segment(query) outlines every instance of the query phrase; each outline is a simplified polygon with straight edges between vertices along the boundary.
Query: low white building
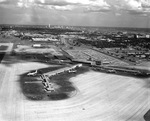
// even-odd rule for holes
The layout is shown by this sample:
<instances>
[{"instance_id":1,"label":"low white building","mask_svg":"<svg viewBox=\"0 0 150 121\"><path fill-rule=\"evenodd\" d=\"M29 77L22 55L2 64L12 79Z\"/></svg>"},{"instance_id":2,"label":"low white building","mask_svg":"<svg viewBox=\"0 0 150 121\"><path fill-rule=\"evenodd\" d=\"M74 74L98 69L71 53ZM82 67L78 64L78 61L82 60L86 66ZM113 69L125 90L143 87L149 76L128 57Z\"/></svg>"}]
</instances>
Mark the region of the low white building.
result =
<instances>
[{"instance_id":1,"label":"low white building","mask_svg":"<svg viewBox=\"0 0 150 121\"><path fill-rule=\"evenodd\" d=\"M45 41L56 42L60 41L58 39L48 38L32 38L32 41L37 41L35 42L40 41Z\"/></svg>"},{"instance_id":2,"label":"low white building","mask_svg":"<svg viewBox=\"0 0 150 121\"><path fill-rule=\"evenodd\" d=\"M32 47L37 48L41 48L43 46L40 44L33 44Z\"/></svg>"}]
</instances>

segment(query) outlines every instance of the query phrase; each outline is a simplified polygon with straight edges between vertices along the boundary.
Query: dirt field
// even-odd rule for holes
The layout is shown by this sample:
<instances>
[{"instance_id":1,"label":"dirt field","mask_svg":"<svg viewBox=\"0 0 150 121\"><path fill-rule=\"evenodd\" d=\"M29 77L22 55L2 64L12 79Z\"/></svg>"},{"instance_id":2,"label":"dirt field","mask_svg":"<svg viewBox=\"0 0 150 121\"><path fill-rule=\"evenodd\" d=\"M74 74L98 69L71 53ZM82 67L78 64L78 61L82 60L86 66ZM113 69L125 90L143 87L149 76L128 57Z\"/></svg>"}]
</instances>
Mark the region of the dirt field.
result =
<instances>
[{"instance_id":1,"label":"dirt field","mask_svg":"<svg viewBox=\"0 0 150 121\"><path fill-rule=\"evenodd\" d=\"M20 63L7 67L2 66L6 69L7 73L5 73L3 78L0 78L2 82L0 89L0 121L143 121L143 115L148 111L150 107L149 102L149 85L150 79L141 79L130 77L120 76L90 71L72 78L70 80L78 90L76 95L73 97L65 100L53 101L33 101L27 100L25 96L22 94L18 80L19 80L19 75L27 72L34 69L45 68L50 66L43 64L35 63Z\"/></svg>"}]
</instances>

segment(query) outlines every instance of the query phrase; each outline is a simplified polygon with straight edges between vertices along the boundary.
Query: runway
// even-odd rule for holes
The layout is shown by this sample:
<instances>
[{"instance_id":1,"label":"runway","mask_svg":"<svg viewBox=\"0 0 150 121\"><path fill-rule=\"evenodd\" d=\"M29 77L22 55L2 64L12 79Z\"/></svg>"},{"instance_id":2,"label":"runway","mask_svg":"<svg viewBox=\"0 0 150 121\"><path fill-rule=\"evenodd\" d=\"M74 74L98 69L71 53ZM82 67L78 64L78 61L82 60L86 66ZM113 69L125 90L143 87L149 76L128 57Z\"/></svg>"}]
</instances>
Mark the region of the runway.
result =
<instances>
[{"instance_id":1,"label":"runway","mask_svg":"<svg viewBox=\"0 0 150 121\"><path fill-rule=\"evenodd\" d=\"M53 101L35 101L27 100L21 91L20 86L18 81L19 79L19 75L29 71L30 70L44 68L48 67L49 65L42 64L33 62L27 63L18 63L7 67L3 65L0 65L2 71L4 68L3 78L0 79L1 83L0 90L0 121L144 121L143 116L150 108L150 103L149 99L150 93L148 83L150 79L140 79L131 77L108 74L98 72L90 71L72 78L70 80L78 90L76 95L70 98L65 100Z\"/></svg>"}]
</instances>

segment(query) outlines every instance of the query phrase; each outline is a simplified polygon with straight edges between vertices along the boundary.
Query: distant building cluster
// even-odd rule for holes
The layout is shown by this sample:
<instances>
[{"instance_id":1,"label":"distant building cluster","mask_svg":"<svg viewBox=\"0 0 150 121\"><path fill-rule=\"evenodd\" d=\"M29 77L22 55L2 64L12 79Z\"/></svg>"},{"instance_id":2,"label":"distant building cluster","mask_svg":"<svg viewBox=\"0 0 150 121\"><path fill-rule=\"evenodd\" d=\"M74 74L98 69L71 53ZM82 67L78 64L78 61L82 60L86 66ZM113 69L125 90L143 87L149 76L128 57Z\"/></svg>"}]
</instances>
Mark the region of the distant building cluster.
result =
<instances>
[{"instance_id":1,"label":"distant building cluster","mask_svg":"<svg viewBox=\"0 0 150 121\"><path fill-rule=\"evenodd\" d=\"M94 48L102 53L112 56L116 58L132 62L138 62L141 60L150 60L150 49L149 51L150 43L150 34L149 32L145 30L117 28L116 29L112 28L84 27L62 26L56 26L48 25L46 26L8 26L4 29L3 27L0 27L0 32L1 36L5 38L10 37L15 37L20 38L21 41L25 41L33 43L32 47L35 48L42 48L46 47L47 43L52 44L56 46L64 46L70 48L68 49L73 49L73 47L79 47Z\"/></svg>"}]
</instances>

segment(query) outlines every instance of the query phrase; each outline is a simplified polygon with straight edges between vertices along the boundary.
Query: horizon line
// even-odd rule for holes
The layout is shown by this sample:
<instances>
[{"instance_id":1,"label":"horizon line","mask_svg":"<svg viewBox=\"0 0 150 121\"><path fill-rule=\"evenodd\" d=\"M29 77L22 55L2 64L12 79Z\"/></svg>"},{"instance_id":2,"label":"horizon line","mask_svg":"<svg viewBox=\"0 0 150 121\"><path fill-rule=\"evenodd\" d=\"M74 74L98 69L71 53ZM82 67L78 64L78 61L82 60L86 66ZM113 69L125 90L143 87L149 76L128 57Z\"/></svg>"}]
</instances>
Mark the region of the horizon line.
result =
<instances>
[{"instance_id":1,"label":"horizon line","mask_svg":"<svg viewBox=\"0 0 150 121\"><path fill-rule=\"evenodd\" d=\"M70 27L68 26L73 27L87 27L100 28L124 28L137 29L150 29L150 27L144 28L146 27L128 27L118 26L120 27L116 26L117 27L113 26L97 26L83 25L59 25L51 24L51 26L64 26L68 27L66 26ZM12 26L10 25L15 26L49 26L49 24L0 24L0 26L5 25L7 25Z\"/></svg>"}]
</instances>

